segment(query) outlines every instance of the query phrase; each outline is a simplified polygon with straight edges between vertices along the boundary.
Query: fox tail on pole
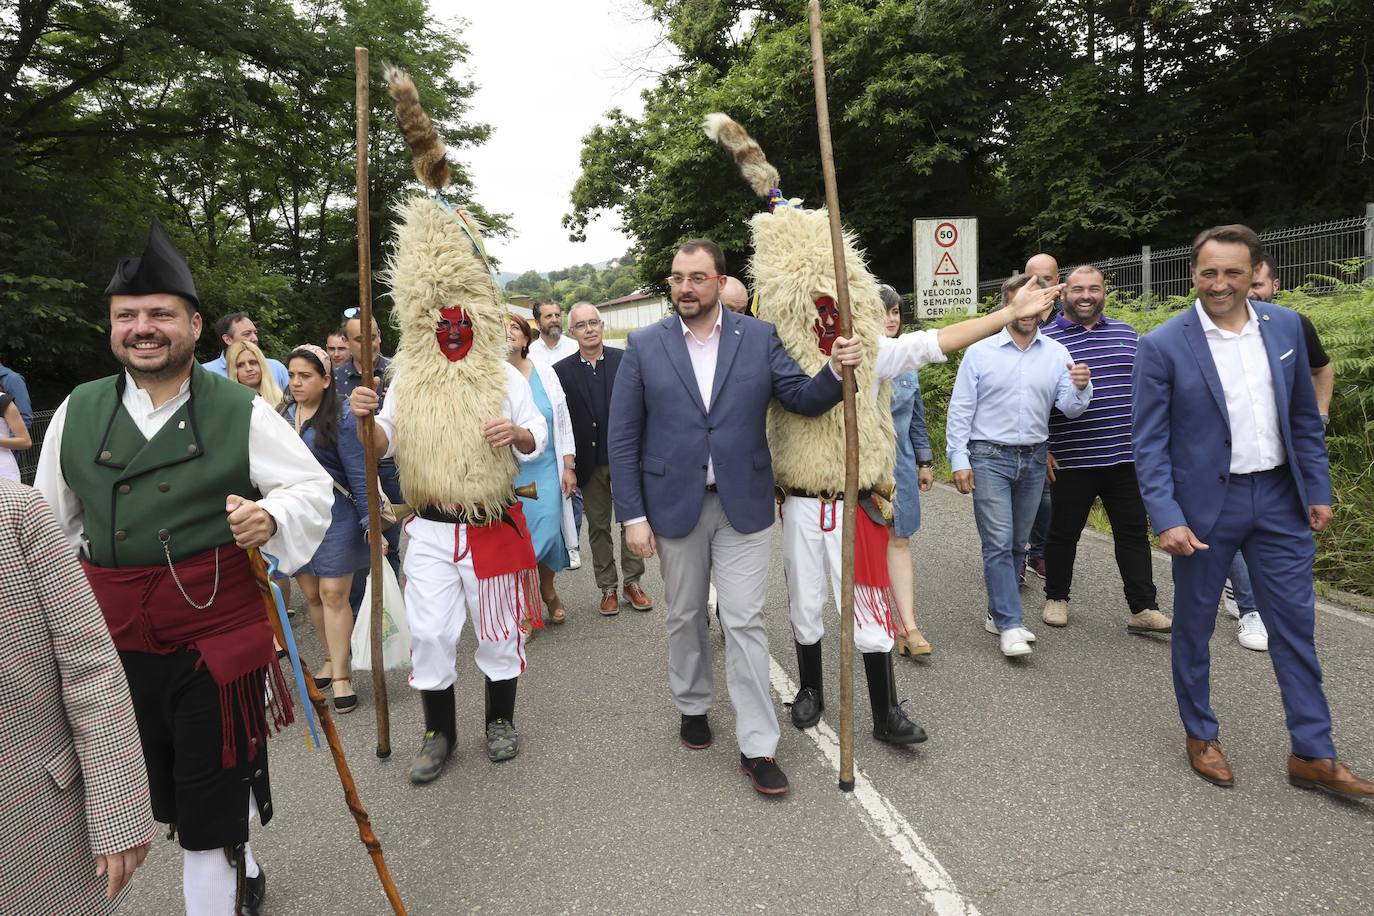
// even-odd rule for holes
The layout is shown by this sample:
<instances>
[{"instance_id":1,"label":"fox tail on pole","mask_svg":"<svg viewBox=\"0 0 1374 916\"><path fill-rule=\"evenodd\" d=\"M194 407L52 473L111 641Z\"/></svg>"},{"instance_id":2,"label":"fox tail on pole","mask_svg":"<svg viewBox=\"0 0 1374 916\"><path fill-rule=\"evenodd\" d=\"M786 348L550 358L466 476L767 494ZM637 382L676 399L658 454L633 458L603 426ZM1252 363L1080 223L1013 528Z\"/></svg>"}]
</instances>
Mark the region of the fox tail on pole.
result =
<instances>
[{"instance_id":1,"label":"fox tail on pole","mask_svg":"<svg viewBox=\"0 0 1374 916\"><path fill-rule=\"evenodd\" d=\"M851 366L843 366L842 381L846 463L843 515L840 639L840 750L839 789L852 792L854 786L853 737L853 651L856 520L859 468L855 373ZM819 0L809 0L811 57L820 149L837 290L836 304L840 319L841 335L847 337L852 333L851 308L840 210L831 139Z\"/></svg>"}]
</instances>

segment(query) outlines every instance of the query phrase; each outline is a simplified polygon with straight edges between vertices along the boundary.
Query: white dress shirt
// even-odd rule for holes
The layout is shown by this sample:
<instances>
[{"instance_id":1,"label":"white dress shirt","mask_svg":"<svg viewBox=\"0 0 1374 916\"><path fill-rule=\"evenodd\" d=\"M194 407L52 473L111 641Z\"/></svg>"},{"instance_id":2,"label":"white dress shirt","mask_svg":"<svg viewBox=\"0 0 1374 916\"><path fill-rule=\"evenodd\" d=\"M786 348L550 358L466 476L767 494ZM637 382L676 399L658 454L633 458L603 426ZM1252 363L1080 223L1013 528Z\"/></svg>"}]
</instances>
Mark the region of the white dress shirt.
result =
<instances>
[{"instance_id":1,"label":"white dress shirt","mask_svg":"<svg viewBox=\"0 0 1374 916\"><path fill-rule=\"evenodd\" d=\"M298 435L274 409L255 396L249 423L249 477L262 496L256 503L271 515L278 529L261 549L277 558L282 573L291 574L312 559L329 527L333 502L333 481ZM84 514L81 502L62 475L60 455L68 401L64 401L54 415L46 433L34 484L52 507L67 538L78 552L83 548ZM154 409L149 395L126 374L122 405L144 437L150 440L190 398L189 377L176 396Z\"/></svg>"},{"instance_id":2,"label":"white dress shirt","mask_svg":"<svg viewBox=\"0 0 1374 916\"><path fill-rule=\"evenodd\" d=\"M873 394L877 394L878 386L882 380L891 380L910 370L917 370L929 364L945 362L947 358L940 347L938 328L910 332L895 338L881 337L875 362L875 378Z\"/></svg>"},{"instance_id":3,"label":"white dress shirt","mask_svg":"<svg viewBox=\"0 0 1374 916\"><path fill-rule=\"evenodd\" d=\"M558 344L552 348L547 345L541 334L529 347L528 358L538 365L551 367L555 363L578 352L579 348L576 342L565 334L560 336Z\"/></svg>"},{"instance_id":4,"label":"white dress shirt","mask_svg":"<svg viewBox=\"0 0 1374 916\"><path fill-rule=\"evenodd\" d=\"M1269 470L1286 463L1286 454L1280 431L1271 369L1256 313L1247 303L1248 321L1238 334L1215 326L1198 300L1195 307L1222 385L1229 420L1232 446L1229 471L1233 474L1243 474Z\"/></svg>"},{"instance_id":5,"label":"white dress shirt","mask_svg":"<svg viewBox=\"0 0 1374 916\"><path fill-rule=\"evenodd\" d=\"M528 382L520 372L504 360L502 364L506 378L504 397L505 416L516 425L529 431L534 438L535 447L528 455L511 446L517 460L527 462L539 457L545 449L548 438L547 426L541 413L536 405ZM386 435L388 440L387 450L382 457L393 457L395 453L395 413L396 393L394 389L384 401L380 411L374 418ZM484 422L497 418L484 418Z\"/></svg>"},{"instance_id":6,"label":"white dress shirt","mask_svg":"<svg viewBox=\"0 0 1374 916\"><path fill-rule=\"evenodd\" d=\"M709 413L712 402L714 379L717 364L724 307L718 305L716 320L705 340L699 339L679 317L684 339L703 404ZM708 456L706 485L711 487L715 482L713 459Z\"/></svg>"}]
</instances>

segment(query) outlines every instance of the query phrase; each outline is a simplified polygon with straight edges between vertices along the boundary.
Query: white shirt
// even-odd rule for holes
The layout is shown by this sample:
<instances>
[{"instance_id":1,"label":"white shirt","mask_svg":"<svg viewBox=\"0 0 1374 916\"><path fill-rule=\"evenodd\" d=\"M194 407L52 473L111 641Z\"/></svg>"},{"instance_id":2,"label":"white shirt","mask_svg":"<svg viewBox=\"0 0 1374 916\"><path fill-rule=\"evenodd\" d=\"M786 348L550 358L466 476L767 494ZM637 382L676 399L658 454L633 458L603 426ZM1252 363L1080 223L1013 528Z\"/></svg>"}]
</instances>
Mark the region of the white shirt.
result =
<instances>
[{"instance_id":1,"label":"white shirt","mask_svg":"<svg viewBox=\"0 0 1374 916\"><path fill-rule=\"evenodd\" d=\"M518 461L527 462L539 457L543 452L548 440L547 426L541 413L534 402L529 383L520 372L504 360L501 364L505 372L506 380L504 399L505 415L516 425L527 429L534 438L535 448L528 454L511 447ZM388 442L386 453L382 457L392 457L395 453L395 412L396 394L394 387L374 419L387 436Z\"/></svg>"},{"instance_id":2,"label":"white shirt","mask_svg":"<svg viewBox=\"0 0 1374 916\"><path fill-rule=\"evenodd\" d=\"M1222 385L1230 427L1232 448L1229 471L1234 475L1269 470L1286 463L1286 454L1280 431L1271 369L1256 313L1247 302L1248 321L1238 334L1216 327L1198 300L1195 307Z\"/></svg>"},{"instance_id":3,"label":"white shirt","mask_svg":"<svg viewBox=\"0 0 1374 916\"><path fill-rule=\"evenodd\" d=\"M547 345L541 334L529 347L528 358L538 365L551 366L564 358L579 352L578 344L565 334L560 336L558 344L552 348Z\"/></svg>"},{"instance_id":4,"label":"white shirt","mask_svg":"<svg viewBox=\"0 0 1374 916\"><path fill-rule=\"evenodd\" d=\"M699 339L679 316L684 339L703 404L709 413L712 401L714 377L717 365L724 306L718 306L716 320L705 340ZM713 459L708 455L706 485L711 487L715 482Z\"/></svg>"},{"instance_id":5,"label":"white shirt","mask_svg":"<svg viewBox=\"0 0 1374 916\"><path fill-rule=\"evenodd\" d=\"M318 463L298 434L260 397L253 398L249 429L249 477L262 495L257 504L271 515L277 526L276 533L261 547L276 558L283 573L290 574L311 560L329 528L333 501L332 478ZM46 432L34 484L53 509L68 540L78 552L83 548L83 505L62 474L60 456L68 399L57 409ZM122 405L144 437L150 440L174 413L190 399L189 377L175 396L155 409L148 394L126 375Z\"/></svg>"},{"instance_id":6,"label":"white shirt","mask_svg":"<svg viewBox=\"0 0 1374 916\"><path fill-rule=\"evenodd\" d=\"M933 363L945 362L947 358L940 347L938 328L911 332L895 338L881 337L875 362L875 377L873 393L876 397L878 386L882 380L890 380L910 370L916 370Z\"/></svg>"}]
</instances>

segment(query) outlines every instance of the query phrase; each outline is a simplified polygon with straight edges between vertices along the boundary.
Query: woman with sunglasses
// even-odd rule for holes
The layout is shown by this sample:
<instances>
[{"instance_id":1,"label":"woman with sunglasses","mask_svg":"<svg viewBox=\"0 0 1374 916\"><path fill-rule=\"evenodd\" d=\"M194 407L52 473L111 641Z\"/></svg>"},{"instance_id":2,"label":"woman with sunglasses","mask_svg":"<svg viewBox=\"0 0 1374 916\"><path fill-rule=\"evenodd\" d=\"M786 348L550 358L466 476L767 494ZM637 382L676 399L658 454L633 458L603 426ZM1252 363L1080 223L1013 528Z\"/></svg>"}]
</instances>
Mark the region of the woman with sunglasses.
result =
<instances>
[{"instance_id":1,"label":"woman with sunglasses","mask_svg":"<svg viewBox=\"0 0 1374 916\"><path fill-rule=\"evenodd\" d=\"M367 532L366 478L363 451L353 414L345 408L332 384L328 354L316 345L306 344L293 349L287 361L290 382L289 395L281 413L291 423L322 467L329 473L335 485L331 521L326 537L310 561L296 573L296 581L307 599L311 620L328 656L315 675L315 685L321 689L333 686L333 706L340 713L350 713L359 703L351 685L350 642L354 623L348 599L354 573L370 566Z\"/></svg>"}]
</instances>

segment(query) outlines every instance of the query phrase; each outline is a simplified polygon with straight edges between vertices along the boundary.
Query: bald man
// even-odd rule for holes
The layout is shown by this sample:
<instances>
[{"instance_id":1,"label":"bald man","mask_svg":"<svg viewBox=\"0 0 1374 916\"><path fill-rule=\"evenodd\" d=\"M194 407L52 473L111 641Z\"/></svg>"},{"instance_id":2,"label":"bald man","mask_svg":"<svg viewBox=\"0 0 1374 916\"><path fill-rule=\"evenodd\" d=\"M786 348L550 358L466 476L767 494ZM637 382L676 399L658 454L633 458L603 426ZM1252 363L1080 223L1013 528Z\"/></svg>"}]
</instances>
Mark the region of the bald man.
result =
<instances>
[{"instance_id":1,"label":"bald man","mask_svg":"<svg viewBox=\"0 0 1374 916\"><path fill-rule=\"evenodd\" d=\"M718 300L727 308L736 313L747 314L749 306L749 295L746 286L737 278L727 276L722 285Z\"/></svg>"},{"instance_id":2,"label":"bald man","mask_svg":"<svg viewBox=\"0 0 1374 916\"><path fill-rule=\"evenodd\" d=\"M1051 487L1053 480L1051 476L1042 492L1042 501L1031 530L1030 540L1027 547L1025 563L1019 572L1019 583L1024 587L1027 567L1033 571L1044 581L1045 575L1044 549L1050 525ZM1045 285L1053 285L1059 282L1059 266L1056 259L1050 254L1042 252L1034 255L1026 262L1023 273L1038 277ZM1057 299L1042 327L1048 326L1055 318L1061 305Z\"/></svg>"}]
</instances>

